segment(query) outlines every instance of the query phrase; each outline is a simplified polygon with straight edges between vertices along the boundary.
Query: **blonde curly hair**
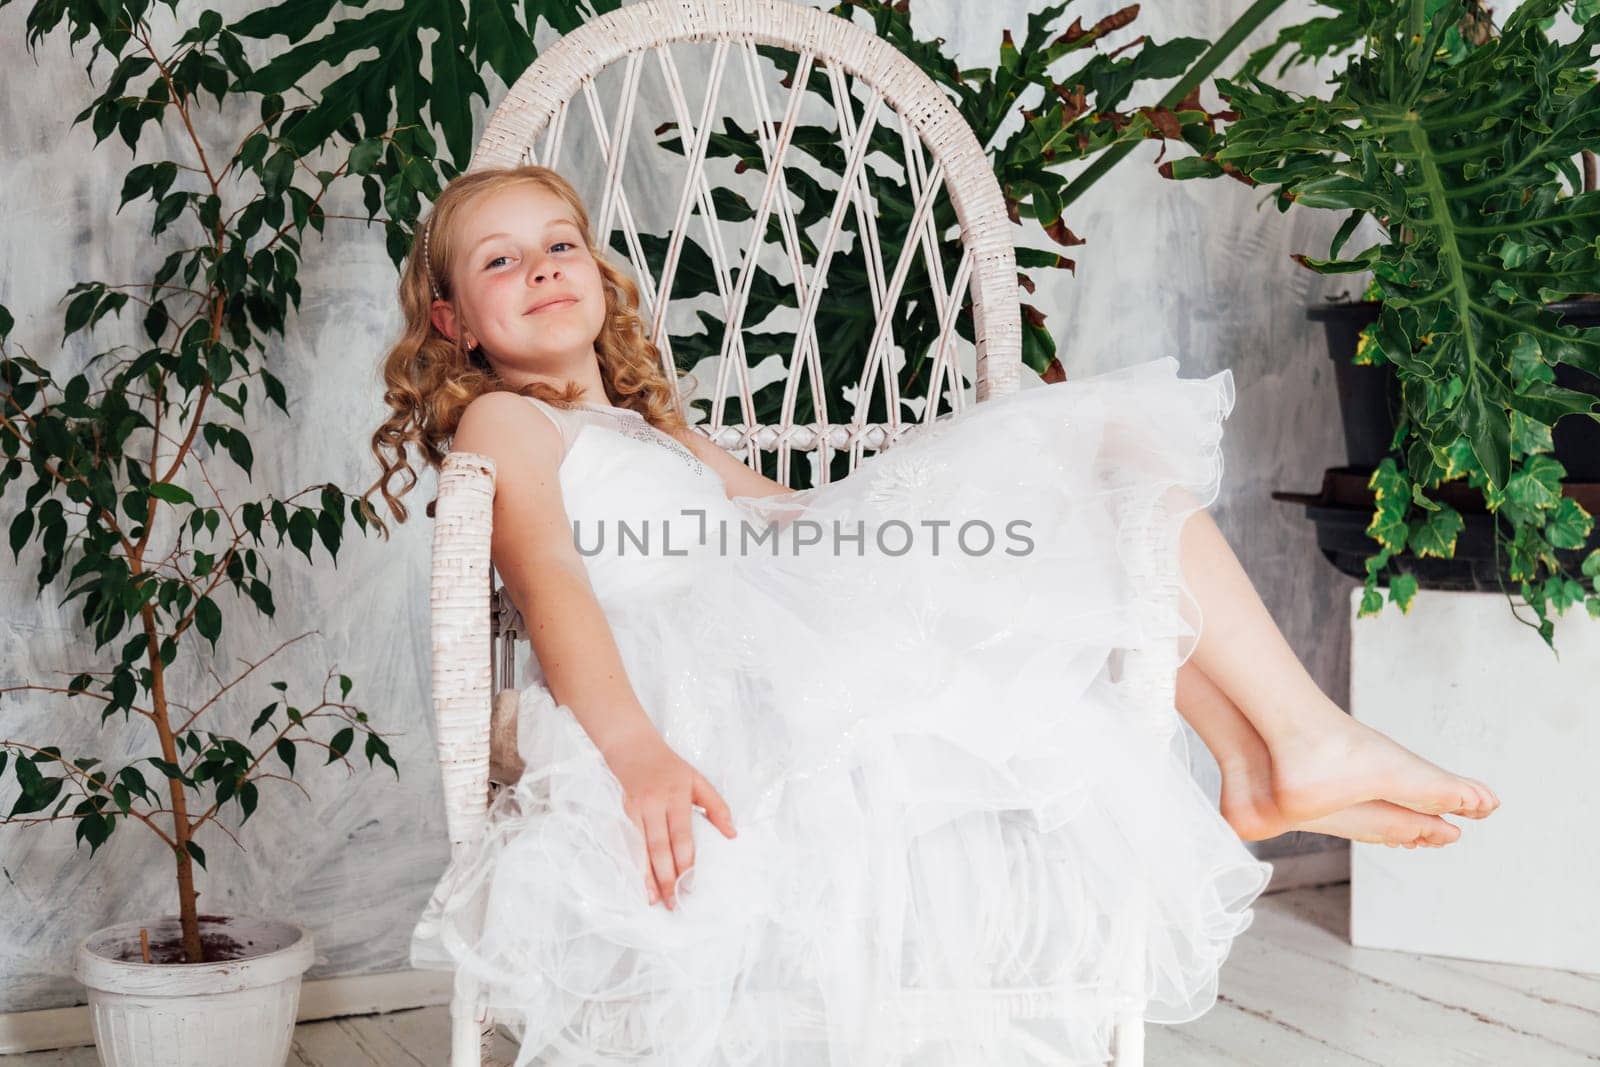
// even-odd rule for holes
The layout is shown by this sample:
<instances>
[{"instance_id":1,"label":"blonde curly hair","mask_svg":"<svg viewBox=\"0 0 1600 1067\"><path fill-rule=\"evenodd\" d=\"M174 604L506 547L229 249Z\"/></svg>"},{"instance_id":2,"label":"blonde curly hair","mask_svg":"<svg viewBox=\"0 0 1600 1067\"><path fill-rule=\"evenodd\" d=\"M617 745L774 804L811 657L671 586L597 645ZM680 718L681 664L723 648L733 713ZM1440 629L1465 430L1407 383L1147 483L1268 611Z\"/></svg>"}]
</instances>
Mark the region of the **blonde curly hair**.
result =
<instances>
[{"instance_id":1,"label":"blonde curly hair","mask_svg":"<svg viewBox=\"0 0 1600 1067\"><path fill-rule=\"evenodd\" d=\"M409 511L400 499L420 480L409 450L414 446L420 459L436 469L442 463L465 408L477 397L492 391L512 392L568 407L581 397L583 388L570 381L562 389L540 381L516 388L502 380L479 349L466 350L460 338L450 339L433 324L430 312L436 285L439 299L454 301L450 274L457 250L454 223L458 214L477 199L522 182L554 194L569 205L600 272L605 292L606 316L594 344L608 403L637 411L654 426L671 433L687 426L677 403L676 385L663 370L658 349L646 334L636 283L595 244L588 214L575 188L552 168L531 164L461 173L444 187L427 217L419 222L397 289L405 327L382 361L384 396L390 412L373 435L371 444L383 473L358 501L363 513L386 539L390 533L369 498L379 492L398 523L406 520ZM432 518L436 501L429 502L425 513Z\"/></svg>"}]
</instances>

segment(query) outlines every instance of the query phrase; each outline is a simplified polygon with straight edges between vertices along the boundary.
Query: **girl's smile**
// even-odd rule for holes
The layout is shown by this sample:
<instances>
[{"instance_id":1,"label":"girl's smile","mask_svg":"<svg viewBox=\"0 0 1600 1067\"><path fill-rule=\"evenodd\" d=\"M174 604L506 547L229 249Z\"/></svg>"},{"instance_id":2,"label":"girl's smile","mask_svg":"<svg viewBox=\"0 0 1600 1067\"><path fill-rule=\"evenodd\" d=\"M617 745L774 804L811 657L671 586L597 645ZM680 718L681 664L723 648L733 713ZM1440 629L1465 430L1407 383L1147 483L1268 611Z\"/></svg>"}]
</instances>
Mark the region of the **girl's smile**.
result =
<instances>
[{"instance_id":1,"label":"girl's smile","mask_svg":"<svg viewBox=\"0 0 1600 1067\"><path fill-rule=\"evenodd\" d=\"M556 297L538 303L525 314L536 314L551 311L557 311L570 306L576 302L576 297Z\"/></svg>"}]
</instances>

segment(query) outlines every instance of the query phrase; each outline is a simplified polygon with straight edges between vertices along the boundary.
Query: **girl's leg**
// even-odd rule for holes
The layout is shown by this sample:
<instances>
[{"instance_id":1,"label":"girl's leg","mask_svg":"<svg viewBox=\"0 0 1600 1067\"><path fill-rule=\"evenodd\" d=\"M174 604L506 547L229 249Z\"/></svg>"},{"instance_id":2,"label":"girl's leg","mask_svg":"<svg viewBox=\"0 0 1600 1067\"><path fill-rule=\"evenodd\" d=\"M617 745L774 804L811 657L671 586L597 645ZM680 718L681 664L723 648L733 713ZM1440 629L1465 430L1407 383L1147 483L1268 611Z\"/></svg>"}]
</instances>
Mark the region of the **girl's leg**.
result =
<instances>
[{"instance_id":1,"label":"girl's leg","mask_svg":"<svg viewBox=\"0 0 1600 1067\"><path fill-rule=\"evenodd\" d=\"M1201 634L1190 658L1237 708L1269 750L1271 797L1282 817L1296 823L1315 819L1365 801L1382 799L1428 814L1453 813L1481 819L1498 806L1498 798L1481 783L1445 771L1349 716L1322 692L1304 668L1271 617L1238 560L1207 511L1201 507L1185 522L1180 538L1180 567L1201 611Z\"/></svg>"},{"instance_id":2,"label":"girl's leg","mask_svg":"<svg viewBox=\"0 0 1600 1067\"><path fill-rule=\"evenodd\" d=\"M1221 813L1243 840L1262 840L1295 829L1386 845L1438 847L1458 839L1461 830L1437 815L1424 814L1381 800L1369 800L1321 817L1296 824L1283 817L1272 796L1271 763L1267 746L1240 711L1191 658L1177 672L1176 707L1216 757L1222 773Z\"/></svg>"}]
</instances>

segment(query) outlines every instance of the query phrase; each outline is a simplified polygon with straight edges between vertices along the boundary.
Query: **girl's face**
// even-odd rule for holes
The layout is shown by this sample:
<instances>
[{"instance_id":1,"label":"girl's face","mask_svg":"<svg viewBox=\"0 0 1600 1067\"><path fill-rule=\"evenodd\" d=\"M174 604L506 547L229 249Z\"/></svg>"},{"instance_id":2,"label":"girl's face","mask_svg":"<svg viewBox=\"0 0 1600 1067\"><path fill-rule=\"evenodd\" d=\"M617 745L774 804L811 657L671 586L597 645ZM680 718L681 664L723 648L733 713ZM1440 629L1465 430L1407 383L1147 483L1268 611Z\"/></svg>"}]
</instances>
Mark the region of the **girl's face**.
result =
<instances>
[{"instance_id":1,"label":"girl's face","mask_svg":"<svg viewBox=\"0 0 1600 1067\"><path fill-rule=\"evenodd\" d=\"M596 366L594 343L605 320L603 276L567 203L554 193L532 185L514 185L484 196L458 214L452 281L455 304L435 300L432 311L434 324L454 338L458 326L467 349L479 345L500 376L516 384L535 378L589 377L584 368Z\"/></svg>"}]
</instances>

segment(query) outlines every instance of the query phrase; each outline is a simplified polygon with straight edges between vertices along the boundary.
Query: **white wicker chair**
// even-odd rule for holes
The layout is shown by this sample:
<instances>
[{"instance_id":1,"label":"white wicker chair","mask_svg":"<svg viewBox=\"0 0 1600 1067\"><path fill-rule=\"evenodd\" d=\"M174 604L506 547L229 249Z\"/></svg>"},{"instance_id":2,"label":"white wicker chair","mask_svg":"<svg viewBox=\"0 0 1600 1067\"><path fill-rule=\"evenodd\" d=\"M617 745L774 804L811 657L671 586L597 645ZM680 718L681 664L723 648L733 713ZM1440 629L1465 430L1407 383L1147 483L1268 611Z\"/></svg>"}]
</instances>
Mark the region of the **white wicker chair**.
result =
<instances>
[{"instance_id":1,"label":"white wicker chair","mask_svg":"<svg viewBox=\"0 0 1600 1067\"><path fill-rule=\"evenodd\" d=\"M701 432L755 466L762 451L777 451L779 478L788 481L790 450L848 450L853 471L865 448L886 449L913 427L901 422L897 375L884 369L892 341L889 320L917 249L925 256L940 326L923 418L933 417L941 387L954 411L967 403L951 340L964 287L972 293L977 402L1019 389L1021 336L1019 294L1010 225L999 186L981 145L945 95L920 68L870 31L819 10L782 0L642 0L587 23L542 52L494 112L468 170L535 162L556 166L571 102L583 95L606 170L598 204L590 198L597 243L607 246L619 220L666 372L676 376L666 329L666 304L690 206L698 204L704 224L716 218L704 169L707 141L728 53L740 53L768 171L743 263L752 262L772 212L777 211L802 311L778 423L757 424L741 328L753 270L743 270L732 288L718 226L707 225L707 242L728 323L714 396L729 396L730 377L745 422L723 427L720 402ZM515 693L514 642L524 634L508 598L495 590L490 557L494 465L485 455L451 453L439 473L431 584L433 695L449 834L454 849L476 839L484 828L490 787L491 706L496 692ZM796 420L796 387L804 373L819 378L815 314L824 286L827 259L851 204L857 210L878 321L858 384L864 398L875 387L886 389L888 421L834 423L815 410L810 421ZM651 279L621 180L644 60L652 54L661 72L665 98L682 136L684 171L662 279ZM813 65L821 66L832 90L846 169L813 275L806 276L788 196L778 195L784 159ZM886 277L862 160L884 103L898 116L914 203L913 235ZM1154 708L1148 724L1155 742L1170 737L1177 721L1170 714L1178 651L1174 645L1122 654L1119 679L1135 708ZM1129 986L1121 992L1114 1061L1120 1067L1143 1064L1142 975L1138 969L1141 902L1132 899L1120 917ZM452 1009L452 1067L478 1067L490 1028L473 982L458 975ZM787 48L800 57L781 122L772 123L759 77L758 43ZM705 102L697 119L691 118L670 43L703 41L712 49ZM944 184L959 222L963 256L947 285L930 208ZM1175 545L1148 545L1138 564L1178 596ZM624 78L615 124L609 128L594 85L599 73L620 60ZM841 103L851 91L846 72L868 93L861 121Z\"/></svg>"}]
</instances>

